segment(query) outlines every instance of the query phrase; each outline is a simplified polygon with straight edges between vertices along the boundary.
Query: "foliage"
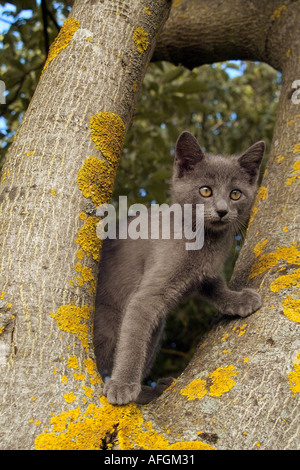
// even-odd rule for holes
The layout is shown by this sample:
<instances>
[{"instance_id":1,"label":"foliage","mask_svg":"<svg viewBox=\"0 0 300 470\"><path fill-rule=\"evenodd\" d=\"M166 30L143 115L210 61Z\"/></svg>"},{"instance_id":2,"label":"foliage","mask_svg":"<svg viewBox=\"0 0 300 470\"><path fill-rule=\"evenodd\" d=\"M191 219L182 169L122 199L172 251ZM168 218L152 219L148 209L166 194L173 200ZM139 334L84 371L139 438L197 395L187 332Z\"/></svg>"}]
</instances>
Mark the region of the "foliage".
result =
<instances>
[{"instance_id":1,"label":"foliage","mask_svg":"<svg viewBox=\"0 0 300 470\"><path fill-rule=\"evenodd\" d=\"M272 137L276 108L279 96L280 76L266 64L233 62L208 65L190 71L181 66L176 66L166 63L152 63L146 75L138 102L134 122L128 134L115 186L114 201L118 200L118 195L127 195L129 204L140 202L150 204L153 200L161 204L169 199L168 189L172 168L175 143L180 132L185 129L190 130L198 139L203 149L211 153L231 154L245 149L257 140L265 139L268 149ZM0 0L0 5L4 6L2 18L9 18L10 25L0 37L1 53L0 78L5 82L8 93L6 105L0 105L0 114L6 119L0 123L0 136L2 140L0 154L3 158L30 101L46 57L47 48L57 33L70 8L63 2L50 2L30 0L19 0L9 4ZM184 368L201 336L208 327L214 310L196 295L183 303L169 316L165 341L152 376L175 375ZM238 250L233 248L232 255L225 270L225 275L229 279Z\"/></svg>"},{"instance_id":2,"label":"foliage","mask_svg":"<svg viewBox=\"0 0 300 470\"><path fill-rule=\"evenodd\" d=\"M5 118L0 120L0 163L1 163L17 129L22 121L24 113L28 106L37 84L47 55L49 45L57 35L63 20L66 16L69 8L65 6L64 2L50 2L31 0L16 0L12 3L0 0L1 21L0 40L1 55L0 68L0 79L4 81L7 92L6 104L0 104L0 117Z\"/></svg>"}]
</instances>

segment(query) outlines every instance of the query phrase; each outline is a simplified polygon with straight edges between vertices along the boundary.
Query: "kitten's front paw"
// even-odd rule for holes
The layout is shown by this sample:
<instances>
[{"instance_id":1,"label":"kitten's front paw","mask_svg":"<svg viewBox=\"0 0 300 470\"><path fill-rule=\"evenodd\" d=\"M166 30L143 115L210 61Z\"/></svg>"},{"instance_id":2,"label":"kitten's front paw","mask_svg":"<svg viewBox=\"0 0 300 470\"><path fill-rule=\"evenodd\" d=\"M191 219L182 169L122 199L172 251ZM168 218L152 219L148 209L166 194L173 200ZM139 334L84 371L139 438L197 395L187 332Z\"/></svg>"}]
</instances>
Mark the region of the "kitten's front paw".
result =
<instances>
[{"instance_id":1,"label":"kitten's front paw","mask_svg":"<svg viewBox=\"0 0 300 470\"><path fill-rule=\"evenodd\" d=\"M123 405L136 400L136 399L139 394L141 389L141 385L139 383L135 383L127 384L113 379L109 379L105 384L103 392L109 402L114 405Z\"/></svg>"},{"instance_id":2,"label":"kitten's front paw","mask_svg":"<svg viewBox=\"0 0 300 470\"><path fill-rule=\"evenodd\" d=\"M232 316L236 315L241 317L245 317L253 313L260 308L262 303L260 294L253 290L254 289L244 288L241 292L236 292L234 297L227 301L222 311L223 314Z\"/></svg>"},{"instance_id":3,"label":"kitten's front paw","mask_svg":"<svg viewBox=\"0 0 300 470\"><path fill-rule=\"evenodd\" d=\"M253 313L258 310L261 306L262 305L261 296L259 293L252 289L246 288L244 288L240 293L242 301L242 305L241 306L240 304L238 309L237 314L242 317L245 317Z\"/></svg>"}]
</instances>

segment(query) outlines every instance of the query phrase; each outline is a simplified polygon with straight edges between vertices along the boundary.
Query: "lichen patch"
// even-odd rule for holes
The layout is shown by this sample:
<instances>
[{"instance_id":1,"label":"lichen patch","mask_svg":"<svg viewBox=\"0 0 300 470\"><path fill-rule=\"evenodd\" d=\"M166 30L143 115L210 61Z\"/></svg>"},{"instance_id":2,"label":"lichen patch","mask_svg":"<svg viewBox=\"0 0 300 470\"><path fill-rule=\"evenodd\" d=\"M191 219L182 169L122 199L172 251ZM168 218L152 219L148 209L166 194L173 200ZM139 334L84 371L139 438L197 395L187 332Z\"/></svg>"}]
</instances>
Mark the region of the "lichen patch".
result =
<instances>
[{"instance_id":1,"label":"lichen patch","mask_svg":"<svg viewBox=\"0 0 300 470\"><path fill-rule=\"evenodd\" d=\"M59 34L50 46L48 56L46 61L42 73L49 64L61 51L67 47L71 40L74 34L80 26L78 21L74 18L70 16L64 23L60 30Z\"/></svg>"},{"instance_id":2,"label":"lichen patch","mask_svg":"<svg viewBox=\"0 0 300 470\"><path fill-rule=\"evenodd\" d=\"M133 40L136 46L139 53L142 54L146 51L149 45L148 33L147 33L143 27L140 27L136 28L133 34Z\"/></svg>"},{"instance_id":3,"label":"lichen patch","mask_svg":"<svg viewBox=\"0 0 300 470\"><path fill-rule=\"evenodd\" d=\"M141 412L136 405L132 403L125 406L114 406L108 403L105 397L101 397L99 405L91 404L83 412L80 407L75 409L66 411L52 417L50 423L52 430L44 432L37 437L35 441L35 450L100 450L104 448L111 449L115 443L119 443L120 450L132 450L137 448L141 448L147 450L177 450L181 449L202 450L214 450L211 446L198 440L192 441L181 441L171 444L167 438L154 430L150 422L144 423L143 416Z\"/></svg>"}]
</instances>

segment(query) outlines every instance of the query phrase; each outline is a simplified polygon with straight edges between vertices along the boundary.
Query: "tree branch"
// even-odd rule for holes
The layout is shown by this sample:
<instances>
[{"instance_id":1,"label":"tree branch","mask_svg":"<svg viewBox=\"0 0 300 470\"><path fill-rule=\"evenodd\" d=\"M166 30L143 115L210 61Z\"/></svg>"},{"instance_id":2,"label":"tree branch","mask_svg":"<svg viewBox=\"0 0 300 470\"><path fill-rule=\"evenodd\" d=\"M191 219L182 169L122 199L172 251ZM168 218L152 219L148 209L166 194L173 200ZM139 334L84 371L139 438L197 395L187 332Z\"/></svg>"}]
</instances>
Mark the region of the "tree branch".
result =
<instances>
[{"instance_id":1,"label":"tree branch","mask_svg":"<svg viewBox=\"0 0 300 470\"><path fill-rule=\"evenodd\" d=\"M200 65L234 59L262 61L268 63L276 69L282 71L283 51L286 45L284 35L278 33L289 7L294 9L298 6L289 0L273 0L263 3L259 0L232 0L224 2L217 0L183 0L174 4L167 22L159 38L152 60L166 60L176 64L181 64L191 69Z\"/></svg>"}]
</instances>

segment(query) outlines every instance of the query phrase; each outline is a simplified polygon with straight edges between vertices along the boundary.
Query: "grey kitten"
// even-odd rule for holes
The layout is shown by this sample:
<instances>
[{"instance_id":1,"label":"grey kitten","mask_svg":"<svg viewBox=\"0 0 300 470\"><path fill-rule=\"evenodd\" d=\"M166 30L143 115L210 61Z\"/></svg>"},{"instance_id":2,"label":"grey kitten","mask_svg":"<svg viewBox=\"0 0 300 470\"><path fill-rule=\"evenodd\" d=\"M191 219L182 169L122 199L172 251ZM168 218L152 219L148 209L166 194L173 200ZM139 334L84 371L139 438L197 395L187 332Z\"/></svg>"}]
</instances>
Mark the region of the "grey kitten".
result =
<instances>
[{"instance_id":1,"label":"grey kitten","mask_svg":"<svg viewBox=\"0 0 300 470\"><path fill-rule=\"evenodd\" d=\"M182 132L176 144L172 184L172 204L204 204L204 244L201 250L185 250L186 239L140 239L104 240L102 249L96 302L94 332L94 343L98 369L101 375L108 373L112 377L105 383L104 393L110 403L121 405L129 402L146 403L160 394L170 383L170 379L161 379L155 388L141 386L141 381L151 366L160 342L166 315L182 298L195 288L223 314L245 317L261 307L261 296L252 289L245 288L240 291L233 291L229 289L220 274L238 229L247 222L256 191L260 165L266 145L260 140L239 156L212 156L203 153L196 139L188 132Z\"/></svg>"}]
</instances>

